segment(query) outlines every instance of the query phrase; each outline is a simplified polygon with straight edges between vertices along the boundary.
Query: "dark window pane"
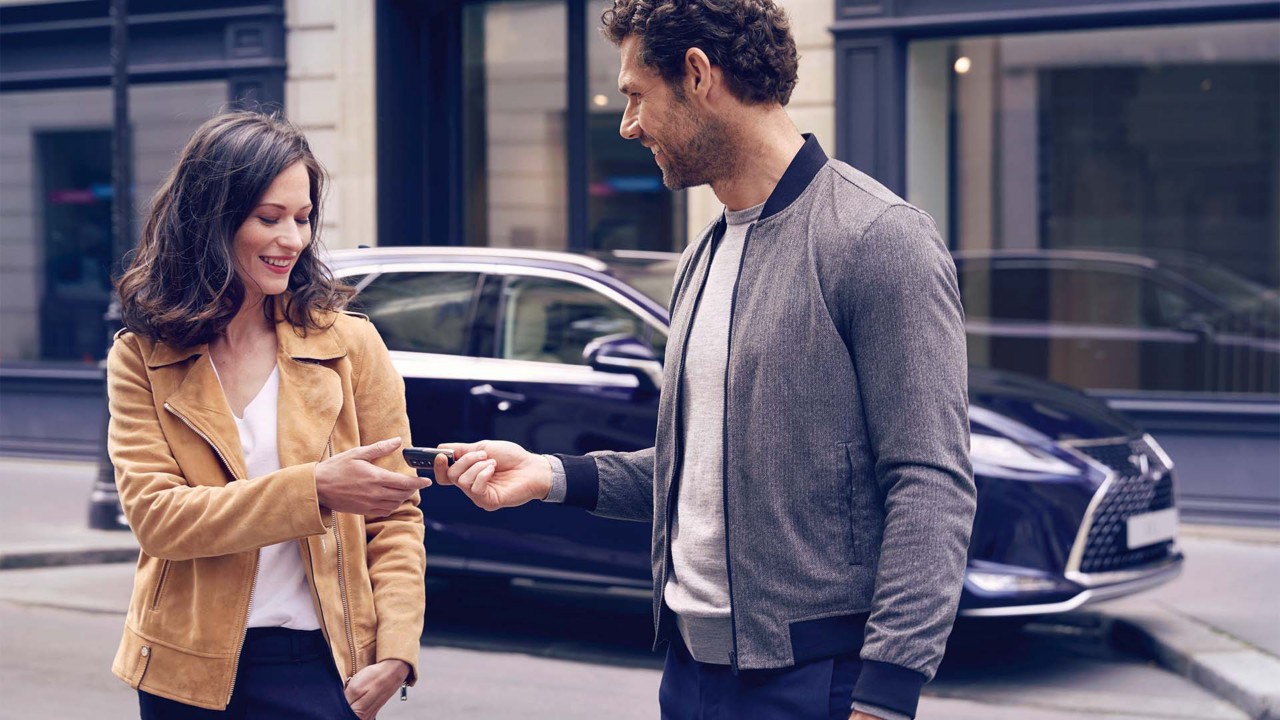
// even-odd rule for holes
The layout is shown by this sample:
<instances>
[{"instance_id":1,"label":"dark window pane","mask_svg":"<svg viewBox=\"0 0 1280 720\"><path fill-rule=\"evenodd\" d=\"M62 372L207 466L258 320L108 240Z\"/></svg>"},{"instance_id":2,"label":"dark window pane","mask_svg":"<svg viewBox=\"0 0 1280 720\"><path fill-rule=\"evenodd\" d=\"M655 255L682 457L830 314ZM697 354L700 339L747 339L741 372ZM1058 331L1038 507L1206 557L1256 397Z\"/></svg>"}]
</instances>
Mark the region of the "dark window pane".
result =
<instances>
[{"instance_id":1,"label":"dark window pane","mask_svg":"<svg viewBox=\"0 0 1280 720\"><path fill-rule=\"evenodd\" d=\"M43 132L36 135L37 158L43 174L42 194L45 262L44 295L41 311L41 358L52 360L91 360L101 358L106 347L105 328L102 318L108 304L111 282L109 275L112 259L111 214L111 133L105 130Z\"/></svg>"},{"instance_id":2,"label":"dark window pane","mask_svg":"<svg viewBox=\"0 0 1280 720\"><path fill-rule=\"evenodd\" d=\"M466 354L469 342L469 316L479 275L471 273L424 272L401 272L380 274L352 302L351 309L368 315L390 350L459 355Z\"/></svg>"},{"instance_id":3,"label":"dark window pane","mask_svg":"<svg viewBox=\"0 0 1280 720\"><path fill-rule=\"evenodd\" d=\"M566 8L563 2L494 2L469 4L463 9L464 96L463 150L465 166L466 238L469 245L564 250L566 243L565 113L567 102Z\"/></svg>"},{"instance_id":4,"label":"dark window pane","mask_svg":"<svg viewBox=\"0 0 1280 720\"><path fill-rule=\"evenodd\" d=\"M670 251L684 247L685 225L684 194L671 192L662 184L662 174L651 151L636 141L622 138L619 132L626 99L616 91L621 62L619 50L598 29L602 12L613 4L594 0L584 5L588 34L588 128L589 186L587 243L589 248L597 250L615 250L622 249Z\"/></svg>"}]
</instances>

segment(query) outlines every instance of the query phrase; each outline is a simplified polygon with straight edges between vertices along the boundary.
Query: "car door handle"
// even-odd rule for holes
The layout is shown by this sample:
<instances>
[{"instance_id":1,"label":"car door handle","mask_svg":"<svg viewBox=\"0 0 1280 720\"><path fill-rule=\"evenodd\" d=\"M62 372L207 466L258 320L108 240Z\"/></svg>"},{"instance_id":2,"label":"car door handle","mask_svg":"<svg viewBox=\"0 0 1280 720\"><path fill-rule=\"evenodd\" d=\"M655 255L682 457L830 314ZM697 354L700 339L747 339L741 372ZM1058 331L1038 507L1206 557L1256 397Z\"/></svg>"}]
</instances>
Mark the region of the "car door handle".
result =
<instances>
[{"instance_id":1,"label":"car door handle","mask_svg":"<svg viewBox=\"0 0 1280 720\"><path fill-rule=\"evenodd\" d=\"M511 409L514 405L526 402L526 396L522 394L498 390L488 383L470 388L470 395L477 397L487 397L497 401L497 409L504 412Z\"/></svg>"}]
</instances>

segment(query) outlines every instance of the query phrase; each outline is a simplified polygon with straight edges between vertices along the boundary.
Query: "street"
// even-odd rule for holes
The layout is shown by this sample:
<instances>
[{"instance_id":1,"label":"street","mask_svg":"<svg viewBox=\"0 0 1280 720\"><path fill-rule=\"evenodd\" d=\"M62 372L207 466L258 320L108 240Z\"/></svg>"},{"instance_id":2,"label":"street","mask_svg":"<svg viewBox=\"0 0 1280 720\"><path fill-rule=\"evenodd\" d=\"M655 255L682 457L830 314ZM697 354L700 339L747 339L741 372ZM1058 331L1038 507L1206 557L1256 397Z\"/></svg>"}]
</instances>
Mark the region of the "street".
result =
<instances>
[{"instance_id":1,"label":"street","mask_svg":"<svg viewBox=\"0 0 1280 720\"><path fill-rule=\"evenodd\" d=\"M380 718L534 719L656 718L661 658L650 652L649 603L546 593L489 583L432 581L428 582L428 606L420 660L421 680L404 704L393 698ZM1084 613L1031 624L1022 631L1003 624L960 622L937 680L927 686L918 717L957 720L1057 720L1069 718L1247 718L1244 712L1185 679L1145 661L1113 651ZM109 673L126 608L134 570L130 563L0 570L0 688L5 693L0 718L136 718L134 693ZM1 542L12 547L27 525L65 527L67 540L96 535L80 530L92 467L86 464L0 459ZM1213 572L1225 574L1235 556L1273 568L1278 553L1275 546L1189 538L1190 563L1201 554L1212 559ZM1222 589L1189 585L1186 576L1167 587L1188 604L1208 604ZM46 530L39 538L46 545L53 533ZM1275 590L1264 582L1257 592Z\"/></svg>"}]
</instances>

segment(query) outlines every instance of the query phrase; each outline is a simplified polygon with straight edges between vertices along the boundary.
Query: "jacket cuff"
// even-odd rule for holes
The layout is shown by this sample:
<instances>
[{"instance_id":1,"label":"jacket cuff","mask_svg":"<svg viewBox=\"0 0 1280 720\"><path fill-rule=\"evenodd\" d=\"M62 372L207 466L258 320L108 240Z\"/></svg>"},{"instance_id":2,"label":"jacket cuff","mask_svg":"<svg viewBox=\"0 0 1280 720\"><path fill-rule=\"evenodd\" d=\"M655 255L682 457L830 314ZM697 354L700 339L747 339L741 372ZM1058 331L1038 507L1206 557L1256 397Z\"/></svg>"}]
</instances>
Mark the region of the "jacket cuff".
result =
<instances>
[{"instance_id":1,"label":"jacket cuff","mask_svg":"<svg viewBox=\"0 0 1280 720\"><path fill-rule=\"evenodd\" d=\"M293 536L304 537L325 534L330 526L329 518L325 513L319 502L315 478L315 468L317 463L308 463L290 468L285 468L285 472L290 474L292 481L289 486L291 490L290 507L306 508L304 512L289 514L294 520Z\"/></svg>"},{"instance_id":2,"label":"jacket cuff","mask_svg":"<svg viewBox=\"0 0 1280 720\"><path fill-rule=\"evenodd\" d=\"M883 708L911 717L915 716L921 691L927 679L923 674L904 667L889 663L864 659L859 677L853 692L853 701Z\"/></svg>"},{"instance_id":3,"label":"jacket cuff","mask_svg":"<svg viewBox=\"0 0 1280 720\"><path fill-rule=\"evenodd\" d=\"M873 716L882 720L913 720L910 716L885 708L860 702L855 702L851 705L853 710L865 713Z\"/></svg>"},{"instance_id":4,"label":"jacket cuff","mask_svg":"<svg viewBox=\"0 0 1280 720\"><path fill-rule=\"evenodd\" d=\"M598 502L599 492L599 479L598 470L594 458L587 456L558 455L554 455L562 462L565 474L565 491L563 504L582 508L588 511L595 511Z\"/></svg>"},{"instance_id":5,"label":"jacket cuff","mask_svg":"<svg viewBox=\"0 0 1280 720\"><path fill-rule=\"evenodd\" d=\"M409 672L404 681L405 684L411 687L415 686L418 678L418 660L420 649L415 641L414 647L407 647L399 650L391 649L384 651L380 640L374 662L381 662L392 659L404 661L409 667Z\"/></svg>"}]
</instances>

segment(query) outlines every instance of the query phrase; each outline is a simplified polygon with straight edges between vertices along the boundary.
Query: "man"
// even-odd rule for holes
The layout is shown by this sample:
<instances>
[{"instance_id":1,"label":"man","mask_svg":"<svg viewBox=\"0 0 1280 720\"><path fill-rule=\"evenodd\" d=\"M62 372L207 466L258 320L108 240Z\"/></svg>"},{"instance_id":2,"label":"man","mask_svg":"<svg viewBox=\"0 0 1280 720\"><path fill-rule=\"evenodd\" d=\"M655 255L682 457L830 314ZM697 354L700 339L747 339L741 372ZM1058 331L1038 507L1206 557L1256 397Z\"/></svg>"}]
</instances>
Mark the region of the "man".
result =
<instances>
[{"instance_id":1,"label":"man","mask_svg":"<svg viewBox=\"0 0 1280 720\"><path fill-rule=\"evenodd\" d=\"M621 50L620 90L628 99L620 134L649 148L672 190L709 183L726 211L687 248L677 269L655 448L633 453L600 452L580 457L535 455L504 441L451 446L461 457L451 468L437 461L437 478L459 486L477 505L489 510L540 500L581 506L599 515L653 523L654 614L658 642L670 642L660 693L662 718L910 718L916 710L920 689L935 673L957 610L975 501L968 449L965 335L954 267L931 219L867 176L826 156L813 136L801 136L784 109L796 81L797 56L786 15L771 0L618 0L604 16L604 31Z\"/></svg>"}]
</instances>

